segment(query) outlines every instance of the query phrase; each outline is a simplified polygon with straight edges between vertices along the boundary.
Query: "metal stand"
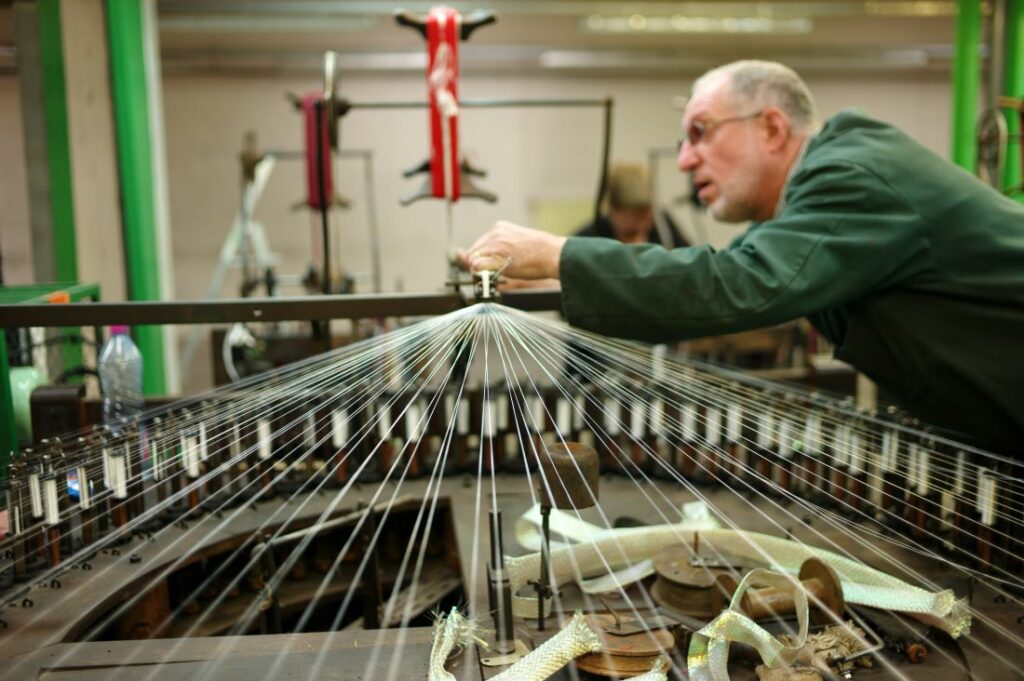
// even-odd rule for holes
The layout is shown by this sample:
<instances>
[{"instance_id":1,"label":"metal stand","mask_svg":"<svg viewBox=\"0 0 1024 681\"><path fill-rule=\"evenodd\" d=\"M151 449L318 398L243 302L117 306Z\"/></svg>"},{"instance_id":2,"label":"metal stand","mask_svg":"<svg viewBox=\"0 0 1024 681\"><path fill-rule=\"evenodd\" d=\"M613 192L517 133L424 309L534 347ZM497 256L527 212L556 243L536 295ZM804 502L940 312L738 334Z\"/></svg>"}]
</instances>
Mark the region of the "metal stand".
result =
<instances>
[{"instance_id":1,"label":"metal stand","mask_svg":"<svg viewBox=\"0 0 1024 681\"><path fill-rule=\"evenodd\" d=\"M244 270L248 272L251 254L258 269L264 271L274 265L275 257L269 247L262 224L251 219L256 205L260 199L276 163L276 156L266 153L251 166L251 176L247 171L243 188L241 205L221 248L218 263L207 290L206 299L212 300L220 297L228 271L235 263L240 261ZM203 327L196 325L190 331L182 353L181 367L189 367L204 331Z\"/></svg>"},{"instance_id":2,"label":"metal stand","mask_svg":"<svg viewBox=\"0 0 1024 681\"><path fill-rule=\"evenodd\" d=\"M381 628L381 605L382 601L381 592L379 560L377 544L374 539L377 528L376 513L370 508L367 518L365 533L365 549L369 556L366 572L362 577L363 605L363 628L367 630Z\"/></svg>"},{"instance_id":3,"label":"metal stand","mask_svg":"<svg viewBox=\"0 0 1024 681\"><path fill-rule=\"evenodd\" d=\"M501 512L494 509L490 510L490 534L491 556L488 572L489 584L489 605L493 614L495 629L495 644L494 651L500 654L508 654L516 651L512 618L510 581L504 563L501 527Z\"/></svg>"},{"instance_id":4,"label":"metal stand","mask_svg":"<svg viewBox=\"0 0 1024 681\"><path fill-rule=\"evenodd\" d=\"M550 529L549 522L551 510L550 505L542 504L540 508L542 523L542 536L540 570L539 579L534 585L538 600L537 623L537 630L543 632L545 619L544 607L545 599L552 597L552 589L550 583Z\"/></svg>"},{"instance_id":5,"label":"metal stand","mask_svg":"<svg viewBox=\"0 0 1024 681\"><path fill-rule=\"evenodd\" d=\"M261 634L278 634L282 632L282 623L279 600L276 589L273 584L277 569L272 547L268 543L268 537L264 537L264 540L253 548L252 556L254 560L253 570L261 591L261 598L259 621Z\"/></svg>"}]
</instances>

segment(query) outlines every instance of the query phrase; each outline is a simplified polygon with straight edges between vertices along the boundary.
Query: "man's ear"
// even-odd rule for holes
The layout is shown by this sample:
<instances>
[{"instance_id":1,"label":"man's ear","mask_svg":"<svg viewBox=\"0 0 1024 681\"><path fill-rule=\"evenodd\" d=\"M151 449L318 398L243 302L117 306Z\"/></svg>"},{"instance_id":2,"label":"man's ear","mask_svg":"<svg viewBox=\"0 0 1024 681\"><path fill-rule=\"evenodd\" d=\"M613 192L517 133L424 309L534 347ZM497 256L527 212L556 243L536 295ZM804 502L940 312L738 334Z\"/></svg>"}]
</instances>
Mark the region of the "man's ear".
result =
<instances>
[{"instance_id":1,"label":"man's ear","mask_svg":"<svg viewBox=\"0 0 1024 681\"><path fill-rule=\"evenodd\" d=\"M762 114L762 129L767 148L771 151L778 151L784 148L789 141L792 135L790 123L787 115L780 109L776 107L767 107Z\"/></svg>"}]
</instances>

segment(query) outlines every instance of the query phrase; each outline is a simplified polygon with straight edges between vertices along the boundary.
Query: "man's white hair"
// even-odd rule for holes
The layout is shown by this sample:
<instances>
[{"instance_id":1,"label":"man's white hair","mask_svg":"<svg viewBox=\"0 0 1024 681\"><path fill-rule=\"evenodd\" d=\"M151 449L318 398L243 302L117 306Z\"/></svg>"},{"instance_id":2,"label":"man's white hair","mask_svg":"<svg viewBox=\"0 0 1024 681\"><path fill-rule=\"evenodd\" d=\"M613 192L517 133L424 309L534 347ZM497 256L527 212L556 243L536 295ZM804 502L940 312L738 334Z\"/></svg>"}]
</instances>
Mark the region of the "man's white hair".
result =
<instances>
[{"instance_id":1,"label":"man's white hair","mask_svg":"<svg viewBox=\"0 0 1024 681\"><path fill-rule=\"evenodd\" d=\"M744 60L730 63L708 71L695 81L691 89L691 95L711 82L724 78L728 85L728 94L738 109L747 106L761 109L772 106L782 110L788 117L794 132L803 133L811 131L817 124L817 113L814 99L805 83L795 71L781 63L755 60Z\"/></svg>"}]
</instances>

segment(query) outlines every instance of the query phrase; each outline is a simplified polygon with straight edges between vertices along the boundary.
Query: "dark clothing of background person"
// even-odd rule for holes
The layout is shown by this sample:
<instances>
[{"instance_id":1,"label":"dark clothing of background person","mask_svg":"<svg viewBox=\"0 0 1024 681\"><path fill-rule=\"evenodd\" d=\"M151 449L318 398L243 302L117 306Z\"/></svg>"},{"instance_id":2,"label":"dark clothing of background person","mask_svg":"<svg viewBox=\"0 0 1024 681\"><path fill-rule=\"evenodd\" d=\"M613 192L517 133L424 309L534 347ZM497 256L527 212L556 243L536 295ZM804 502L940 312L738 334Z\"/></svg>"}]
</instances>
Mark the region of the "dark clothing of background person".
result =
<instances>
[{"instance_id":1,"label":"dark clothing of background person","mask_svg":"<svg viewBox=\"0 0 1024 681\"><path fill-rule=\"evenodd\" d=\"M690 246L690 242L683 236L667 211L661 211L655 219L663 220L668 234L671 238L672 244L666 244L662 242L658 225L654 224L649 232L648 243L659 244L669 249ZM601 215L599 219L581 227L572 236L616 238L610 221L606 215Z\"/></svg>"}]
</instances>

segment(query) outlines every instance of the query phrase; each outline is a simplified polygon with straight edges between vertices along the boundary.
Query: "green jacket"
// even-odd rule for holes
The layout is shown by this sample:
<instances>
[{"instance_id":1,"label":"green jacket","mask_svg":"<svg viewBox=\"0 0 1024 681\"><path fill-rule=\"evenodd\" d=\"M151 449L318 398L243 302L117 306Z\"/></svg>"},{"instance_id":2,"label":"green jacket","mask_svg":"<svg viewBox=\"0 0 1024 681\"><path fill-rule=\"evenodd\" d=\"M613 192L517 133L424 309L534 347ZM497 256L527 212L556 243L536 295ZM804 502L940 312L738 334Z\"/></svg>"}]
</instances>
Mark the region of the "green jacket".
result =
<instances>
[{"instance_id":1,"label":"green jacket","mask_svg":"<svg viewBox=\"0 0 1024 681\"><path fill-rule=\"evenodd\" d=\"M754 224L723 251L704 246L667 250L655 245L625 245L609 239L569 238L560 262L564 313L571 324L604 334L654 342L737 332L804 316L835 345L837 357L851 363L891 393L902 405L932 424L962 432L980 444L1004 451L1024 452L1024 207L1006 198L890 126L851 110L835 115L809 144L784 192L784 207L776 219Z\"/></svg>"}]
</instances>

